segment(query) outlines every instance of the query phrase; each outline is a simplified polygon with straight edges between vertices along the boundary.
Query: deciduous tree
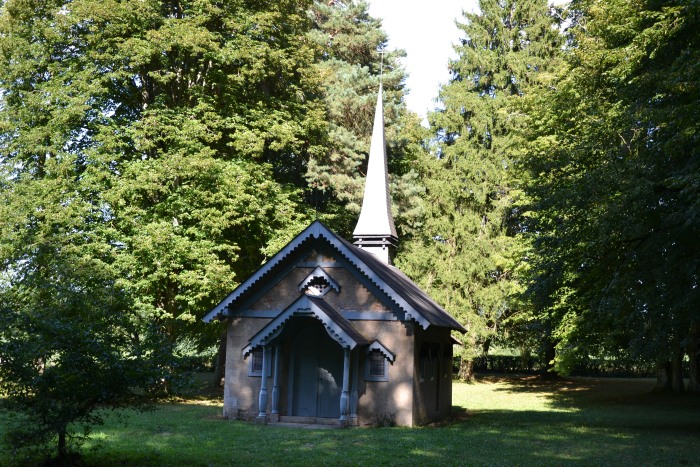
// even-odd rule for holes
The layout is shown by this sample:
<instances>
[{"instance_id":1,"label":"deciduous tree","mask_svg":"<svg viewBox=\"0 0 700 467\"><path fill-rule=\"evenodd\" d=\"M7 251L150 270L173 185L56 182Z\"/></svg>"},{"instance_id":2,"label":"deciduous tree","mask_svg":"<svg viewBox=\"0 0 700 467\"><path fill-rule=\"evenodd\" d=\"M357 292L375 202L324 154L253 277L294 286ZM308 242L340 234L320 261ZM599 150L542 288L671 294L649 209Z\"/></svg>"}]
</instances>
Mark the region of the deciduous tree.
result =
<instances>
[{"instance_id":1,"label":"deciduous tree","mask_svg":"<svg viewBox=\"0 0 700 467\"><path fill-rule=\"evenodd\" d=\"M619 353L658 364L660 385L683 391L682 364L684 353L688 352L697 376L697 344L699 251L695 240L698 230L698 122L694 112L698 102L698 4L686 1L662 2L641 1L577 2L572 5L577 15L566 71L554 90L539 100L528 151L528 165L536 181L530 187L537 222L532 225L538 245L534 262L535 284L558 310L559 360L564 367L579 355Z\"/></svg>"}]
</instances>

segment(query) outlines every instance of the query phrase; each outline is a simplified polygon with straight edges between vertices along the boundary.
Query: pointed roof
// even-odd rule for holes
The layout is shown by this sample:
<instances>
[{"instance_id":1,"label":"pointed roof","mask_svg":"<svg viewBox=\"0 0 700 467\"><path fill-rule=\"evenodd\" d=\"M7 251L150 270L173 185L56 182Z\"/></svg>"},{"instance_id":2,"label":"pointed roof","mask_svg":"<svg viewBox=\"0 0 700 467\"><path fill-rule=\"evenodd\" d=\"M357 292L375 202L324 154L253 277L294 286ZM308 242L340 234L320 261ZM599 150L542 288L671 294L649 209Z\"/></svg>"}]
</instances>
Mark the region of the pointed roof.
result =
<instances>
[{"instance_id":1,"label":"pointed roof","mask_svg":"<svg viewBox=\"0 0 700 467\"><path fill-rule=\"evenodd\" d=\"M296 316L310 316L319 320L324 326L328 335L342 347L352 349L369 344L368 340L337 310L321 298L302 295L275 318L250 339L249 343L243 350L243 355L247 354L256 347L262 345L267 345L280 335L286 323Z\"/></svg>"},{"instance_id":2,"label":"pointed roof","mask_svg":"<svg viewBox=\"0 0 700 467\"><path fill-rule=\"evenodd\" d=\"M432 325L465 332L467 330L398 269L381 261L371 253L356 246L338 236L319 221L315 221L295 238L216 306L203 318L205 322L230 316L232 310L259 289L276 273L284 269L297 253L312 247L309 242L316 242L320 240L337 252L363 276L374 285L405 314L406 319L414 320L424 329Z\"/></svg>"},{"instance_id":3,"label":"pointed roof","mask_svg":"<svg viewBox=\"0 0 700 467\"><path fill-rule=\"evenodd\" d=\"M380 83L377 100L372 135L362 207L358 222L353 234L355 238L383 236L397 238L397 235L391 210L391 206L384 131L383 100L383 89Z\"/></svg>"}]
</instances>

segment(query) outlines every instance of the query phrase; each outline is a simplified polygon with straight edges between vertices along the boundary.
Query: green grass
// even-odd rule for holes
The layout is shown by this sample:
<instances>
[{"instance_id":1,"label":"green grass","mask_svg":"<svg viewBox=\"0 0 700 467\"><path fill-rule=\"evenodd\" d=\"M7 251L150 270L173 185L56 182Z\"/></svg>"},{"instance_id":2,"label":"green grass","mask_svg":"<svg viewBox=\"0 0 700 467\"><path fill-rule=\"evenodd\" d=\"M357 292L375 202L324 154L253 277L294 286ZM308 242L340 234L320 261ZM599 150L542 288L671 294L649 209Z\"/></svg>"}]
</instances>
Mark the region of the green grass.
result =
<instances>
[{"instance_id":1,"label":"green grass","mask_svg":"<svg viewBox=\"0 0 700 467\"><path fill-rule=\"evenodd\" d=\"M155 411L147 413L124 412L120 417L111 417L106 426L97 428L85 450L85 462L91 465L375 465L700 465L700 398L696 395L652 395L653 380L573 378L555 381L542 381L534 377L509 377L485 377L475 384L454 383L455 421L437 426L410 428L385 428L334 430L312 430L259 426L220 418L220 401L212 399L160 405ZM0 463L10 464L11 460L0 452Z\"/></svg>"}]
</instances>

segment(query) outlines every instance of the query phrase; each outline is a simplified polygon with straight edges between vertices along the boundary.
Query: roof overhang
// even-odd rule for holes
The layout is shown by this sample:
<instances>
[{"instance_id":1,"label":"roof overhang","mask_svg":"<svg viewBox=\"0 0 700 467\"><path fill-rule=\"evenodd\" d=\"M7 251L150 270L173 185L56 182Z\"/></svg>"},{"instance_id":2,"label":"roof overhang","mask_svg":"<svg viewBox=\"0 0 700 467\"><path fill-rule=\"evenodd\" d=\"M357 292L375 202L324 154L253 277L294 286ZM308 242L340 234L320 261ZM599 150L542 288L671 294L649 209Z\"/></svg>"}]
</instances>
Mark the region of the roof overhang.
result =
<instances>
[{"instance_id":1,"label":"roof overhang","mask_svg":"<svg viewBox=\"0 0 700 467\"><path fill-rule=\"evenodd\" d=\"M302 295L294 302L250 339L249 343L242 351L244 356L250 353L254 348L271 344L283 331L286 323L294 317L310 317L320 320L329 336L343 348L352 350L356 347L369 344L368 340L339 312L321 298Z\"/></svg>"},{"instance_id":2,"label":"roof overhang","mask_svg":"<svg viewBox=\"0 0 700 467\"><path fill-rule=\"evenodd\" d=\"M315 221L291 241L257 271L242 283L230 294L210 311L203 319L206 322L231 316L230 308L236 306L253 290L270 277L279 266L300 251L307 242L313 239L323 239L332 247L367 280L372 284L405 313L405 319L415 321L421 328L426 329L432 325L449 328L466 333L466 329L423 292L407 277L396 268L382 263L371 254L336 235L319 221ZM396 279L391 286L385 278L392 276Z\"/></svg>"}]
</instances>

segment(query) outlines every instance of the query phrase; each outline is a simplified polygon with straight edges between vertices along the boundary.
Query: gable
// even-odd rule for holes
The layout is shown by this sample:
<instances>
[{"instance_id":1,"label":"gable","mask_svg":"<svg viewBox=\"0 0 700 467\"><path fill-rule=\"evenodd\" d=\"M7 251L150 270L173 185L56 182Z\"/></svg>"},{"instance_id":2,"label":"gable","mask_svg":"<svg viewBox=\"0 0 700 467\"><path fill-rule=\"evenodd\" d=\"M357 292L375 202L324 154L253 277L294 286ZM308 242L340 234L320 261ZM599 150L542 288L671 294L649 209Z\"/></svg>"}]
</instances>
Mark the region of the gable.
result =
<instances>
[{"instance_id":1,"label":"gable","mask_svg":"<svg viewBox=\"0 0 700 467\"><path fill-rule=\"evenodd\" d=\"M247 354L254 348L261 345L268 345L283 331L285 323L296 316L311 316L319 320L323 325L330 337L338 343L343 348L353 349L359 345L366 345L370 342L346 319L336 310L321 298L306 296L301 296L251 338L249 343L243 350L243 355Z\"/></svg>"},{"instance_id":2,"label":"gable","mask_svg":"<svg viewBox=\"0 0 700 467\"><path fill-rule=\"evenodd\" d=\"M365 284L350 270L352 266L344 260L336 261L333 257L323 253L317 253L318 245L312 250L312 254L305 257L299 262L291 262L292 268L281 270L281 276L271 276L270 280L263 283L251 295L250 299L241 301L237 309L237 313L245 310L278 312L286 308L293 299L304 294L304 284L314 277L325 277L331 289L323 296L324 300L341 312L386 313L391 311L390 307L385 304L377 291L372 292L366 287L372 284ZM403 312L399 315L403 319Z\"/></svg>"},{"instance_id":3,"label":"gable","mask_svg":"<svg viewBox=\"0 0 700 467\"><path fill-rule=\"evenodd\" d=\"M466 332L464 328L407 277L396 268L382 263L370 253L359 248L339 237L319 221L315 221L238 287L204 317L205 322L231 316L231 310L246 305L270 306L274 301L269 297L261 302L266 293L275 294L275 287L280 287L276 292L286 297L287 303L290 296L282 291L292 292L295 279L301 281L319 265L328 267L338 264L362 286L355 288L359 302L364 296L368 304L372 296L379 304L376 308L400 310L406 319L414 320L423 328L433 325ZM332 292L324 298L334 306ZM328 270L329 274L342 284L332 271ZM293 292L292 297L300 295L298 290ZM315 253L315 261L309 261ZM350 278L342 278L350 283Z\"/></svg>"}]
</instances>

